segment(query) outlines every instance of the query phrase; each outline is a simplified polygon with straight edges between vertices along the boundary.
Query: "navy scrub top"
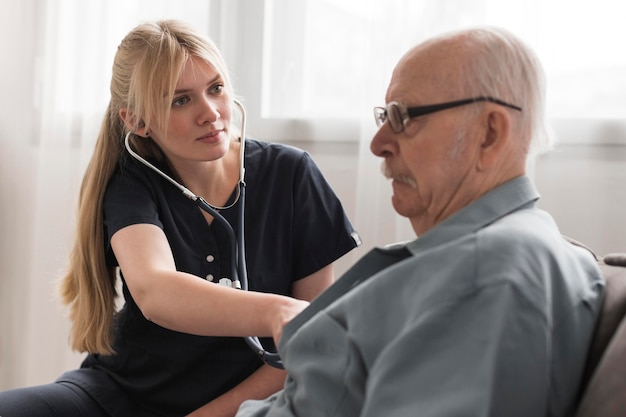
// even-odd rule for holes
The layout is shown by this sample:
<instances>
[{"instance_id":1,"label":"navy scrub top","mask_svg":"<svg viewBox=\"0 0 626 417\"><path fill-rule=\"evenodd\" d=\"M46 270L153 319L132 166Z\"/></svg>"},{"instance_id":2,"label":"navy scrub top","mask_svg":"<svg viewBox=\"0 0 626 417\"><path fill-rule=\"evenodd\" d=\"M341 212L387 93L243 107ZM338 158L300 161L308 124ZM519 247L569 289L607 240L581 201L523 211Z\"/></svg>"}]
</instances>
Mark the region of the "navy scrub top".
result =
<instances>
[{"instance_id":1,"label":"navy scrub top","mask_svg":"<svg viewBox=\"0 0 626 417\"><path fill-rule=\"evenodd\" d=\"M123 290L125 305L115 318L115 354L110 356L90 354L77 372L65 374L62 379L78 384L114 415L124 415L132 410L133 415L154 415L173 416L184 415L210 401L239 383L263 364L242 338L196 336L165 329L145 319L124 283ZM334 261L358 245L359 240L338 199L307 152L292 147L247 139L245 150L246 185L245 236L246 260L250 290L290 295L293 282L315 272ZM155 224L163 229L169 241L178 270L217 282L222 277L230 277L231 262L227 235L217 222L207 223L198 207L175 187L157 174L125 154L109 184L104 199L104 217L108 265L118 266L110 245L110 237L123 227L141 223ZM237 201L234 206L221 212L238 234L237 215L241 201ZM274 350L271 340L262 340L267 350ZM139 404L142 410L130 408ZM169 174L167 167L159 167Z\"/></svg>"}]
</instances>

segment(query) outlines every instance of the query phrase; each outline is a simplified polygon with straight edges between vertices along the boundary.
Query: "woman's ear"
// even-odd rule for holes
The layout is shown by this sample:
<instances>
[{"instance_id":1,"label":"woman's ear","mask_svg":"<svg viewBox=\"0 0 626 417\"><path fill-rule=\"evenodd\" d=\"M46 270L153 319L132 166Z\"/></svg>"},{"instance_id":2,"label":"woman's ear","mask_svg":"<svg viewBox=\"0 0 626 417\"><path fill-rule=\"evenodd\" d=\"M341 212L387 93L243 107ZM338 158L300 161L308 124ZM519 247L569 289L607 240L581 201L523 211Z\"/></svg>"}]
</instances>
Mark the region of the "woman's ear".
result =
<instances>
[{"instance_id":1,"label":"woman's ear","mask_svg":"<svg viewBox=\"0 0 626 417\"><path fill-rule=\"evenodd\" d=\"M135 115L130 111L124 107L119 110L119 115L122 120L127 128L128 129L137 135L145 137L149 137L149 132L145 128L145 124L142 119L137 122Z\"/></svg>"}]
</instances>

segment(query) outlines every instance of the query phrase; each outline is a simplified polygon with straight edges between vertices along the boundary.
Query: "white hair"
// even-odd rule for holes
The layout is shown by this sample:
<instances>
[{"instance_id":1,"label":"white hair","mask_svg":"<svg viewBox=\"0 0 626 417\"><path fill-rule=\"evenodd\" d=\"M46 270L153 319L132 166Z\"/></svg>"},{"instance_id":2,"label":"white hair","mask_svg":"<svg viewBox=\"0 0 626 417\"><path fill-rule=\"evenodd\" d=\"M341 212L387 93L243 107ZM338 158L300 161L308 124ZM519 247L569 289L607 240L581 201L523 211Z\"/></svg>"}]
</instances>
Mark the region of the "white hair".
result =
<instances>
[{"instance_id":1,"label":"white hair","mask_svg":"<svg viewBox=\"0 0 626 417\"><path fill-rule=\"evenodd\" d=\"M447 34L437 39L462 36L464 49L470 59L466 59L463 65L463 73L460 87L463 93L469 97L482 96L490 96L523 108L518 118L520 133L524 143L529 145L528 153L535 155L548 150L553 146L554 137L546 119L545 108L545 75L541 64L533 50L520 39L505 29L493 27L484 27L465 30Z\"/></svg>"}]
</instances>

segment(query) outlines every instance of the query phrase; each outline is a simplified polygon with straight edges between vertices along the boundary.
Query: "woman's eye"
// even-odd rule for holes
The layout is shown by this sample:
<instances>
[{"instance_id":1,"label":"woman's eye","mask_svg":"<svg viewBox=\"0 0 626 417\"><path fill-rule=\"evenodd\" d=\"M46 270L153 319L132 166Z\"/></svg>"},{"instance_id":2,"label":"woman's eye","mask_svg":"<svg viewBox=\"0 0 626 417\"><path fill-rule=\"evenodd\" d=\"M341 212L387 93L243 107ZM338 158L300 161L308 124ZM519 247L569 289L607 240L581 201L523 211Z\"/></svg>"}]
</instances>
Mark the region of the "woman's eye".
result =
<instances>
[{"instance_id":1,"label":"woman's eye","mask_svg":"<svg viewBox=\"0 0 626 417\"><path fill-rule=\"evenodd\" d=\"M189 98L187 96L183 96L183 97L176 98L173 102L173 106L181 106L189 102Z\"/></svg>"},{"instance_id":2,"label":"woman's eye","mask_svg":"<svg viewBox=\"0 0 626 417\"><path fill-rule=\"evenodd\" d=\"M224 85L222 84L216 84L210 88L211 93L216 94L218 94L222 92L224 88Z\"/></svg>"}]
</instances>

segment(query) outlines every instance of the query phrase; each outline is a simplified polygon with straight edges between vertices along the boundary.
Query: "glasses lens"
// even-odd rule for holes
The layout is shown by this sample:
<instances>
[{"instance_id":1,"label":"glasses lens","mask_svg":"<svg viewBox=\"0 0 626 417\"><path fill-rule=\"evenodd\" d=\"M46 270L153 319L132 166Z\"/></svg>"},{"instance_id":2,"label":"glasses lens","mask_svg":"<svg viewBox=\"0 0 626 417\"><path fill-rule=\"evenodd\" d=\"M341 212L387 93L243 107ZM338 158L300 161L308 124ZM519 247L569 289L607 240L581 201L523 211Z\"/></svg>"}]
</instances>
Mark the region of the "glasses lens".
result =
<instances>
[{"instance_id":1,"label":"glasses lens","mask_svg":"<svg viewBox=\"0 0 626 417\"><path fill-rule=\"evenodd\" d=\"M387 117L385 108L381 107L375 107L374 110L374 114L376 125L377 127L381 127L384 123L385 122Z\"/></svg>"},{"instance_id":2,"label":"glasses lens","mask_svg":"<svg viewBox=\"0 0 626 417\"><path fill-rule=\"evenodd\" d=\"M391 103L387 108L387 118L389 122L391 128L394 133L398 133L402 132L404 127L402 115L401 111L397 103Z\"/></svg>"}]
</instances>

